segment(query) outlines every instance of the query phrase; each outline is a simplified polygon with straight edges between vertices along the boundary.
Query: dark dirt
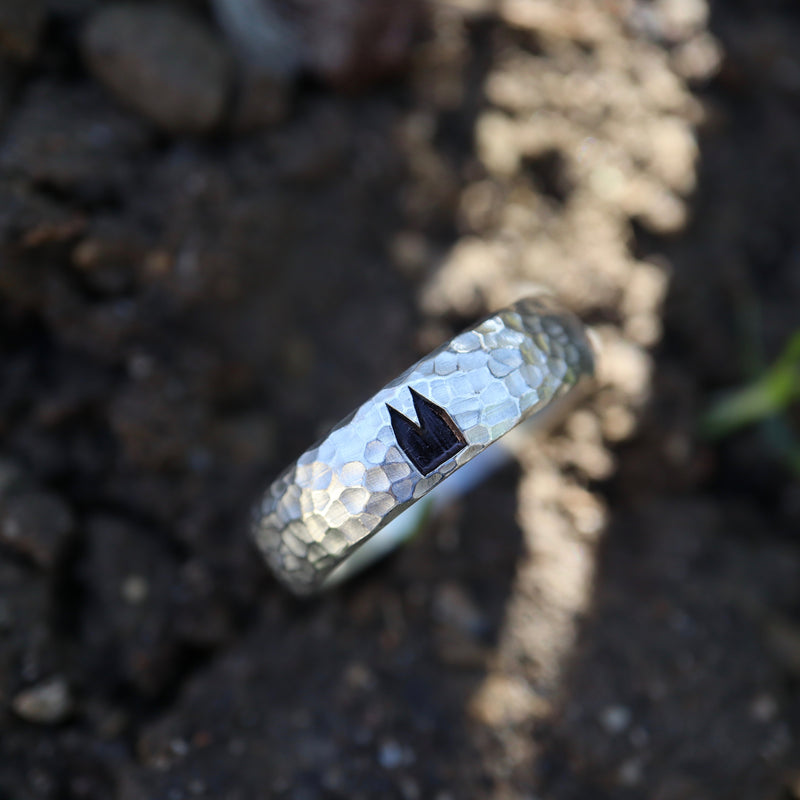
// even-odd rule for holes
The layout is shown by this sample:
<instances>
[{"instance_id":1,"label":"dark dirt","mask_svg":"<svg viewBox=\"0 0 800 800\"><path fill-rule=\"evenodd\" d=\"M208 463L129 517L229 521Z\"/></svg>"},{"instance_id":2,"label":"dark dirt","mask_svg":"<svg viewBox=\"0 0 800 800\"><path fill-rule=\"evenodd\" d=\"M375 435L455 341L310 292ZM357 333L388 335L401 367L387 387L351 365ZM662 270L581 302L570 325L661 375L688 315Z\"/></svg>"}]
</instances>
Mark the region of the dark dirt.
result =
<instances>
[{"instance_id":1,"label":"dark dirt","mask_svg":"<svg viewBox=\"0 0 800 800\"><path fill-rule=\"evenodd\" d=\"M127 63L104 50L102 85L85 53L85 31L103 3L3 0L0 15L0 798L11 800L331 798L619 798L667 800L800 798L800 488L764 430L747 430L713 446L696 436L698 418L720 389L741 383L777 354L800 322L800 15L790 2L523 0L433 2L399 73L370 76L376 55L352 52L361 93L347 94L318 75L272 76L283 112L245 135L236 126L236 76L219 120L203 117L204 137L186 135L128 95L137 42L123 40ZM549 285L594 327L603 346L598 388L550 438L528 441L515 465L495 475L390 559L320 601L296 602L272 580L247 536L247 516L259 489L330 424L450 333L534 283ZM159 3L191 17L236 64L235 50L200 3ZM173 93L194 76L177 68Z\"/></svg>"}]
</instances>

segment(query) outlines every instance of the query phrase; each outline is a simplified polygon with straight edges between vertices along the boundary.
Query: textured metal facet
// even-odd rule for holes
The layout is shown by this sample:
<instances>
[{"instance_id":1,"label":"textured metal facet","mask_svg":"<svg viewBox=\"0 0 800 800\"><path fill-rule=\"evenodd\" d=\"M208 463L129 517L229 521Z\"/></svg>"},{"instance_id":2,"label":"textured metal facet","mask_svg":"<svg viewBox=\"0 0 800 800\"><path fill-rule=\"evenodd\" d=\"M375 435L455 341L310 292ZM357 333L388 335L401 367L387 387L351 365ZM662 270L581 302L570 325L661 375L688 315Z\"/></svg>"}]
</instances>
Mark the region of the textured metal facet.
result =
<instances>
[{"instance_id":1,"label":"textured metal facet","mask_svg":"<svg viewBox=\"0 0 800 800\"><path fill-rule=\"evenodd\" d=\"M256 510L254 538L278 577L294 592L305 595L320 588L332 570L382 527L453 472L523 420L544 409L594 371L593 353L580 321L548 300L527 299L492 315L429 354L371 398L304 454L269 487ZM398 445L387 405L418 425L411 389L443 410L467 443L424 476Z\"/></svg>"}]
</instances>

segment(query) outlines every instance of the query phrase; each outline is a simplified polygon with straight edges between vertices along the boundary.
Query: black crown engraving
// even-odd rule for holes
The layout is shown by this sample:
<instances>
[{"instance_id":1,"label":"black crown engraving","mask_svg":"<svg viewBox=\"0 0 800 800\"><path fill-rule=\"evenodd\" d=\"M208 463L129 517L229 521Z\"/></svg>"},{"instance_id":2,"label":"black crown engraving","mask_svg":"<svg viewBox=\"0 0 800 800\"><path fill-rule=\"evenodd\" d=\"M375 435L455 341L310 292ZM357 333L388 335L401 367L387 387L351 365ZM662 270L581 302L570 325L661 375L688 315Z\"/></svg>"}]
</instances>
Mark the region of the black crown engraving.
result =
<instances>
[{"instance_id":1,"label":"black crown engraving","mask_svg":"<svg viewBox=\"0 0 800 800\"><path fill-rule=\"evenodd\" d=\"M426 476L465 447L467 443L462 432L445 410L409 387L419 424L415 424L404 415L387 404L392 427L399 446L421 474Z\"/></svg>"}]
</instances>

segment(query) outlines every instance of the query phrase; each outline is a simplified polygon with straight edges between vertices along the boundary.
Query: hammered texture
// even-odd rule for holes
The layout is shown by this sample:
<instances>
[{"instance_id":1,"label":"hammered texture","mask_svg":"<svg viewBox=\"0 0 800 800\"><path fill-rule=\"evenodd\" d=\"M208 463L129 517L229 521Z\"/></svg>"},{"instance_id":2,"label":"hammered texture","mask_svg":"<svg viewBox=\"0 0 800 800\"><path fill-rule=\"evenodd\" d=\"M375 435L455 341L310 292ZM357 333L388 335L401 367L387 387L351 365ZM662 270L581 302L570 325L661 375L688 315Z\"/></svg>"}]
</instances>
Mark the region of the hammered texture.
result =
<instances>
[{"instance_id":1,"label":"hammered texture","mask_svg":"<svg viewBox=\"0 0 800 800\"><path fill-rule=\"evenodd\" d=\"M280 580L297 594L308 594L320 588L331 571L374 533L463 464L523 420L540 411L594 371L593 353L580 321L548 301L529 298L495 314L430 353L332 429L327 436L307 451L269 487L255 512L254 538ZM422 477L396 443L387 408L387 403L413 421L417 421L409 386L447 411L464 435L468 445L428 475Z\"/></svg>"}]
</instances>

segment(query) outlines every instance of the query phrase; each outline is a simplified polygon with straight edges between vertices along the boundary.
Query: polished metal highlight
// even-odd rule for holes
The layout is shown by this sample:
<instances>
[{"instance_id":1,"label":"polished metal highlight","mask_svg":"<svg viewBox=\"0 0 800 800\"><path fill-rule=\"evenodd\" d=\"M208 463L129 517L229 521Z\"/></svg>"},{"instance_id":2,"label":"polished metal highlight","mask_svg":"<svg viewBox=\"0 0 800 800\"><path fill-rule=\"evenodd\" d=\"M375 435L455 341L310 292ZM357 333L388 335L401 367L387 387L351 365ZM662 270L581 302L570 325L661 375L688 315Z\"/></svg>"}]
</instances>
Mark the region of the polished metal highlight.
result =
<instances>
[{"instance_id":1,"label":"polished metal highlight","mask_svg":"<svg viewBox=\"0 0 800 800\"><path fill-rule=\"evenodd\" d=\"M296 594L310 594L333 582L336 568L394 518L497 439L524 420L543 411L594 372L594 355L581 322L548 299L529 298L494 314L439 347L377 393L305 453L268 488L256 510L253 531L256 542L279 579Z\"/></svg>"}]
</instances>

